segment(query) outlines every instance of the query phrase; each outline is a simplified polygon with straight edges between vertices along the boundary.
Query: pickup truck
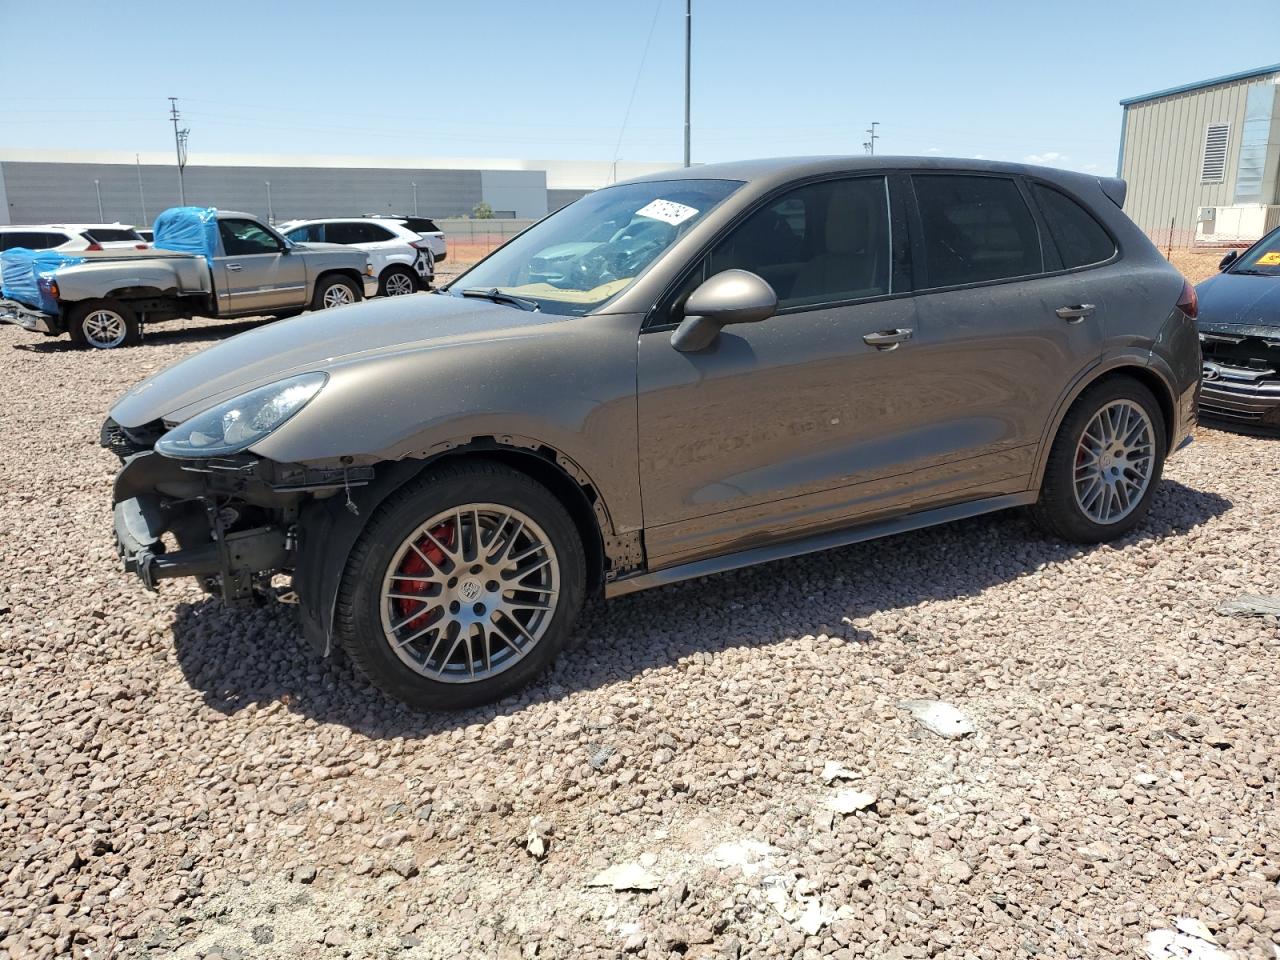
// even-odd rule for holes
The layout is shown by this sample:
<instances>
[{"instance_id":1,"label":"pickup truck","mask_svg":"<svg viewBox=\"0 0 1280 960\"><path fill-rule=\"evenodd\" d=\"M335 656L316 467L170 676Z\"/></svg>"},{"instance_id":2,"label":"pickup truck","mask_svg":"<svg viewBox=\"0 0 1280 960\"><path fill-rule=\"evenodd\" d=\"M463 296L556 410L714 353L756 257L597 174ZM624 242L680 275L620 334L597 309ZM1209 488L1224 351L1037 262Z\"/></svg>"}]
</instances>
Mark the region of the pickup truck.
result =
<instances>
[{"instance_id":1,"label":"pickup truck","mask_svg":"<svg viewBox=\"0 0 1280 960\"><path fill-rule=\"evenodd\" d=\"M40 304L0 297L0 320L52 337L66 332L80 346L105 350L140 342L143 324L193 317L285 316L352 303L376 294L377 280L366 252L337 244L293 243L249 214L211 209L210 218L216 215L216 241L211 229L207 255L161 249L76 252L81 261L39 274Z\"/></svg>"}]
</instances>

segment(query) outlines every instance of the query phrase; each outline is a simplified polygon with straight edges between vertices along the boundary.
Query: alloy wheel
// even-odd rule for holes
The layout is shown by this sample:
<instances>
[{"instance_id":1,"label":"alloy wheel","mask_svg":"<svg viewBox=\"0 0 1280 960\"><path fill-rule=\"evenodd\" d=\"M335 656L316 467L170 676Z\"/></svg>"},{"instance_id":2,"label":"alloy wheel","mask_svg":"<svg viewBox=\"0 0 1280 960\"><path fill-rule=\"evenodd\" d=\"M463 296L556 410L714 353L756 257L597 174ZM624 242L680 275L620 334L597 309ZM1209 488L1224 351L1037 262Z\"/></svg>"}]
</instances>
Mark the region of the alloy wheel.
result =
<instances>
[{"instance_id":1,"label":"alloy wheel","mask_svg":"<svg viewBox=\"0 0 1280 960\"><path fill-rule=\"evenodd\" d=\"M123 317L117 312L107 309L99 309L86 314L81 324L85 340L94 349L109 349L123 344L127 334L127 325Z\"/></svg>"},{"instance_id":2,"label":"alloy wheel","mask_svg":"<svg viewBox=\"0 0 1280 960\"><path fill-rule=\"evenodd\" d=\"M325 309L354 303L354 297L350 289L345 284L333 284L325 290L322 301Z\"/></svg>"},{"instance_id":3,"label":"alloy wheel","mask_svg":"<svg viewBox=\"0 0 1280 960\"><path fill-rule=\"evenodd\" d=\"M1085 428L1078 443L1074 463L1073 485L1077 505L1090 520L1103 525L1117 523L1135 510L1149 487L1154 468L1154 431L1150 417L1139 403L1121 398L1108 403L1097 412Z\"/></svg>"},{"instance_id":4,"label":"alloy wheel","mask_svg":"<svg viewBox=\"0 0 1280 960\"><path fill-rule=\"evenodd\" d=\"M385 639L397 657L414 671L437 682L466 683L488 679L509 669L540 643L556 612L560 582L559 560L548 536L532 518L517 509L490 503L474 503L439 513L418 527L402 543L389 564L382 586L380 610Z\"/></svg>"},{"instance_id":5,"label":"alloy wheel","mask_svg":"<svg viewBox=\"0 0 1280 960\"><path fill-rule=\"evenodd\" d=\"M386 296L401 296L415 293L415 288L412 279L406 274L397 272L389 275L384 283Z\"/></svg>"}]
</instances>

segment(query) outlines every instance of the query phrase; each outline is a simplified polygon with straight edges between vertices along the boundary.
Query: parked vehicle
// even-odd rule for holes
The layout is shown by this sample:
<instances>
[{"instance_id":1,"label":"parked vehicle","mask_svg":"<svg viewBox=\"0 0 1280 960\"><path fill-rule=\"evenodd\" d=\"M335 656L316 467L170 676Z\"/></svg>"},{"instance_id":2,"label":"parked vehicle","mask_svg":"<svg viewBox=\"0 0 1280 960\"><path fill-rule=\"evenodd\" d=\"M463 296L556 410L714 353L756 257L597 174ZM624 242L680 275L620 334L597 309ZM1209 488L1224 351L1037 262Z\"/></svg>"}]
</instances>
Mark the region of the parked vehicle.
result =
<instances>
[{"instance_id":1,"label":"parked vehicle","mask_svg":"<svg viewBox=\"0 0 1280 960\"><path fill-rule=\"evenodd\" d=\"M382 296L408 295L429 287L434 277L434 262L430 242L398 221L388 220L376 223L359 219L341 219L295 220L280 225L279 230L292 242L324 242L356 247L367 252L379 281L378 294Z\"/></svg>"},{"instance_id":2,"label":"parked vehicle","mask_svg":"<svg viewBox=\"0 0 1280 960\"><path fill-rule=\"evenodd\" d=\"M80 346L107 349L138 343L144 324L191 317L281 316L353 303L376 292L378 283L365 252L329 244L293 244L247 213L179 208L189 218L208 215L204 226L187 225L201 243L176 250L166 247L166 237L158 225L156 249L77 252L76 262L39 272L39 278L31 277L32 296L23 301L10 296L0 299L0 319L52 337L65 332ZM5 290L15 283L6 265Z\"/></svg>"},{"instance_id":3,"label":"parked vehicle","mask_svg":"<svg viewBox=\"0 0 1280 960\"><path fill-rule=\"evenodd\" d=\"M0 252L11 249L20 248L38 250L51 249L67 251L145 248L146 241L141 234L129 225L115 223L111 224L76 224L10 225L0 226Z\"/></svg>"},{"instance_id":4,"label":"parked vehicle","mask_svg":"<svg viewBox=\"0 0 1280 960\"><path fill-rule=\"evenodd\" d=\"M1052 535L1084 543L1118 538L1145 516L1169 454L1191 435L1200 373L1193 290L1121 211L1124 181L1014 164L862 157L715 164L633 180L593 192L528 229L435 295L273 325L220 344L153 376L116 402L102 440L126 460L115 485L115 532L126 567L151 587L168 577L195 576L224 599L245 599L274 572L291 573L305 633L324 654L338 643L381 689L419 708L455 708L496 699L531 681L563 647L586 595L606 597L1012 507L1027 507ZM551 277L536 265L572 244L578 252Z\"/></svg>"},{"instance_id":5,"label":"parked vehicle","mask_svg":"<svg viewBox=\"0 0 1280 960\"><path fill-rule=\"evenodd\" d=\"M1280 428L1280 229L1274 230L1242 253L1233 250L1222 259L1220 273L1197 286L1200 308L1198 327L1204 361L1200 411L1207 416L1270 429Z\"/></svg>"},{"instance_id":6,"label":"parked vehicle","mask_svg":"<svg viewBox=\"0 0 1280 960\"><path fill-rule=\"evenodd\" d=\"M430 218L397 214L365 214L366 219L392 220L397 221L429 242L435 264L447 260L447 244L444 232Z\"/></svg>"}]
</instances>

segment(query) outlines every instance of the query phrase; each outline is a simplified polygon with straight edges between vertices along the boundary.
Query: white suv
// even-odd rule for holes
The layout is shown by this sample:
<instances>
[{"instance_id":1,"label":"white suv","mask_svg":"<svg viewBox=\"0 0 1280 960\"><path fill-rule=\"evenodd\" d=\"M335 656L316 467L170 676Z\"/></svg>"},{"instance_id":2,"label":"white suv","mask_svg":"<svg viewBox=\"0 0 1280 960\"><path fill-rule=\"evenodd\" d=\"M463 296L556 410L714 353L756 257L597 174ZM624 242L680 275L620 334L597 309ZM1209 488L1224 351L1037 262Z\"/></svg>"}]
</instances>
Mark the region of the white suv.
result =
<instances>
[{"instance_id":1,"label":"white suv","mask_svg":"<svg viewBox=\"0 0 1280 960\"><path fill-rule=\"evenodd\" d=\"M147 244L143 237L130 225L118 223L105 224L74 224L8 225L0 226L0 251L21 247L36 250L52 249L68 252L126 248L145 248Z\"/></svg>"},{"instance_id":2,"label":"white suv","mask_svg":"<svg viewBox=\"0 0 1280 960\"><path fill-rule=\"evenodd\" d=\"M411 294L421 289L428 289L434 276L434 261L429 242L396 221L382 221L375 223L363 218L339 219L296 220L281 224L278 228L291 242L321 242L355 246L367 253L378 276L378 296L397 296Z\"/></svg>"}]
</instances>

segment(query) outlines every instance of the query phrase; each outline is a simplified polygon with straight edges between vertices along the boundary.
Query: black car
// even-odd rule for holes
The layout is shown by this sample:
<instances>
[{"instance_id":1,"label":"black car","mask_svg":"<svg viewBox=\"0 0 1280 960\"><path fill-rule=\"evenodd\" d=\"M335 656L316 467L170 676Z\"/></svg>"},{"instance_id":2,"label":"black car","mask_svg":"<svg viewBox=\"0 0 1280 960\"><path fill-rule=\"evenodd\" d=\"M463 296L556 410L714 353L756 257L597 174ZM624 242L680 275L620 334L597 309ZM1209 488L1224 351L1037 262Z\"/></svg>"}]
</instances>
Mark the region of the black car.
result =
<instances>
[{"instance_id":1,"label":"black car","mask_svg":"<svg viewBox=\"0 0 1280 960\"><path fill-rule=\"evenodd\" d=\"M1280 229L1274 230L1241 254L1231 250L1220 264L1220 273L1197 286L1199 301L1198 325L1203 357L1203 369L1200 408L1203 415L1280 430Z\"/></svg>"}]
</instances>

